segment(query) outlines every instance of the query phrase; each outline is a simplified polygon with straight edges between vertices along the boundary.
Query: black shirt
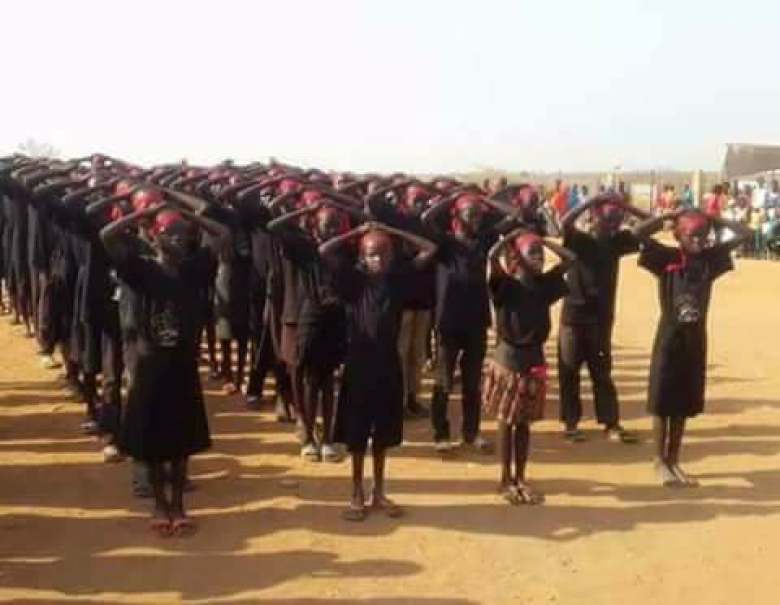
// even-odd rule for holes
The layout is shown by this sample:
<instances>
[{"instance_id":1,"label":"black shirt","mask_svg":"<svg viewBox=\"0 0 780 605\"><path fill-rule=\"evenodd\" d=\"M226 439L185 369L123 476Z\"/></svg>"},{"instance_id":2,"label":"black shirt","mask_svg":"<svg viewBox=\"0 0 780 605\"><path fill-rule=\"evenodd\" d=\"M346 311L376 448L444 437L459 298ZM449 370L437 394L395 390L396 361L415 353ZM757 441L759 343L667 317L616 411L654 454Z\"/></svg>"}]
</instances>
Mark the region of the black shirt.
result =
<instances>
[{"instance_id":1,"label":"black shirt","mask_svg":"<svg viewBox=\"0 0 780 605\"><path fill-rule=\"evenodd\" d=\"M610 323L613 319L620 257L639 251L639 242L629 230L622 230L607 238L601 239L572 228L564 237L564 245L577 255L577 261L567 276L569 292L564 301L561 319L562 323L570 325L579 324Z\"/></svg>"},{"instance_id":2,"label":"black shirt","mask_svg":"<svg viewBox=\"0 0 780 605\"><path fill-rule=\"evenodd\" d=\"M499 363L515 371L525 370L530 367L544 363L542 346L549 336L551 330L550 307L568 292L563 271L557 267L531 279L525 283L499 272L492 273L489 284L490 294L495 309L498 344L494 357Z\"/></svg>"},{"instance_id":3,"label":"black shirt","mask_svg":"<svg viewBox=\"0 0 780 605\"><path fill-rule=\"evenodd\" d=\"M675 326L686 325L705 327L713 281L734 268L728 248L716 246L706 249L701 254L684 256L679 248L664 246L653 239L643 243L638 264L659 278L659 295L662 323Z\"/></svg>"},{"instance_id":4,"label":"black shirt","mask_svg":"<svg viewBox=\"0 0 780 605\"><path fill-rule=\"evenodd\" d=\"M476 239L463 239L450 236L446 236L440 240L437 258L435 319L437 329L446 333L458 333L471 330L484 331L490 324L490 313L486 274L486 263L488 252L497 239L497 233L492 230L482 231Z\"/></svg>"}]
</instances>

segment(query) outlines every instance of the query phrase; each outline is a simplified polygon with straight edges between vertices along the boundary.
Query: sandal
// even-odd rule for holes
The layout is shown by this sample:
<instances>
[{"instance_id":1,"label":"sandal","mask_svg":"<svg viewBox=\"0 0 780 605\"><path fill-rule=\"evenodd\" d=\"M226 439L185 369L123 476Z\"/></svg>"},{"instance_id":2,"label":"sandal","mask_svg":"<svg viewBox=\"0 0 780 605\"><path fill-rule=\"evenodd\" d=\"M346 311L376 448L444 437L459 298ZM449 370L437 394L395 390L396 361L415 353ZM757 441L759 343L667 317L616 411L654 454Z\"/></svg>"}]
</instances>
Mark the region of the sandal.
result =
<instances>
[{"instance_id":1,"label":"sandal","mask_svg":"<svg viewBox=\"0 0 780 605\"><path fill-rule=\"evenodd\" d=\"M365 506L359 506L351 503L348 508L342 511L341 516L343 520L351 522L361 522L365 520L367 516L367 511Z\"/></svg>"},{"instance_id":2,"label":"sandal","mask_svg":"<svg viewBox=\"0 0 780 605\"><path fill-rule=\"evenodd\" d=\"M165 538L171 537L172 533L172 525L170 519L161 517L153 517L149 523L149 529L157 535L158 537Z\"/></svg>"},{"instance_id":3,"label":"sandal","mask_svg":"<svg viewBox=\"0 0 780 605\"><path fill-rule=\"evenodd\" d=\"M197 530L197 524L190 518L185 516L174 519L171 523L172 535L179 537L188 537L194 534Z\"/></svg>"},{"instance_id":4,"label":"sandal","mask_svg":"<svg viewBox=\"0 0 780 605\"><path fill-rule=\"evenodd\" d=\"M679 465L670 465L670 469L681 485L682 487L691 488L699 487L699 482L695 479L689 476L683 471Z\"/></svg>"},{"instance_id":5,"label":"sandal","mask_svg":"<svg viewBox=\"0 0 780 605\"><path fill-rule=\"evenodd\" d=\"M639 442L638 436L634 432L628 431L621 426L616 426L605 429L605 434L608 440L615 442L620 442L624 444L634 444Z\"/></svg>"},{"instance_id":6,"label":"sandal","mask_svg":"<svg viewBox=\"0 0 780 605\"><path fill-rule=\"evenodd\" d=\"M521 504L530 505L539 505L545 502L545 497L543 494L533 491L527 484L521 483L515 487Z\"/></svg>"},{"instance_id":7,"label":"sandal","mask_svg":"<svg viewBox=\"0 0 780 605\"><path fill-rule=\"evenodd\" d=\"M503 486L500 489L500 494L503 499L508 503L513 506L517 506L521 504L521 498L518 491L517 487L513 485Z\"/></svg>"},{"instance_id":8,"label":"sandal","mask_svg":"<svg viewBox=\"0 0 780 605\"><path fill-rule=\"evenodd\" d=\"M393 501L385 497L379 499L373 495L369 506L374 510L382 512L389 518L401 518L404 514L404 509Z\"/></svg>"}]
</instances>

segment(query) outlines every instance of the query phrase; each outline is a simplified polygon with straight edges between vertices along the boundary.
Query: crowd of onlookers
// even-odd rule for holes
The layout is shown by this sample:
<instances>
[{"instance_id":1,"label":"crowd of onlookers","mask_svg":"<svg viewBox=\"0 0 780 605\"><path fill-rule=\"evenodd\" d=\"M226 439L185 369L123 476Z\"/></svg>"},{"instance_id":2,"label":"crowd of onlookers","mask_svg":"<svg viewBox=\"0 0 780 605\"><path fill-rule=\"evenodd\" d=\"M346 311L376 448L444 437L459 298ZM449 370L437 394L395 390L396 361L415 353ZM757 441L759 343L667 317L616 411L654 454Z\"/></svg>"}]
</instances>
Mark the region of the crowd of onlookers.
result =
<instances>
[{"instance_id":1,"label":"crowd of onlookers","mask_svg":"<svg viewBox=\"0 0 780 605\"><path fill-rule=\"evenodd\" d=\"M753 239L746 244L740 252L743 256L766 259L780 259L780 184L775 179L769 183L761 179L748 184L730 183L726 182L714 185L709 193L702 199L701 209L710 216L716 216L742 223L750 227L754 234ZM674 186L668 185L663 187L654 204L657 212L675 208L682 204L690 207L694 207L694 197L689 186L685 185L681 195L677 195ZM717 234L721 237L728 237L728 234Z\"/></svg>"},{"instance_id":2,"label":"crowd of onlookers","mask_svg":"<svg viewBox=\"0 0 780 605\"><path fill-rule=\"evenodd\" d=\"M658 214L679 208L699 208L710 216L741 222L752 229L755 237L738 252L742 256L754 258L780 260L780 183L776 180L768 181L759 179L754 182L746 184L724 182L714 185L698 205L693 190L689 184L684 184L680 190L670 183L658 187L652 198L652 210ZM559 218L569 210L588 201L592 196L607 191L607 187L601 184L597 191L591 192L587 185L569 184L558 181L550 188L539 187L540 196L543 201L543 208L554 231ZM631 195L626 185L621 181L615 188L618 192ZM730 237L728 233L715 234L720 238Z\"/></svg>"}]
</instances>

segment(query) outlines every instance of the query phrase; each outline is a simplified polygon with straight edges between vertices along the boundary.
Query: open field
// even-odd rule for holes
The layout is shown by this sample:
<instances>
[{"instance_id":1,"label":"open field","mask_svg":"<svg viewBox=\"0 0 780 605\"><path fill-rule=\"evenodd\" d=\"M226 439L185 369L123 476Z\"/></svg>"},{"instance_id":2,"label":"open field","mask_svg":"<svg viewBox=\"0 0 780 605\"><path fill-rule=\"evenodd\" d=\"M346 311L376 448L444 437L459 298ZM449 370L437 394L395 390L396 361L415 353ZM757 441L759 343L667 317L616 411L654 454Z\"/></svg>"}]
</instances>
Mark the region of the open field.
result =
<instances>
[{"instance_id":1,"label":"open field","mask_svg":"<svg viewBox=\"0 0 780 605\"><path fill-rule=\"evenodd\" d=\"M202 529L190 539L160 541L146 530L147 503L129 497L129 465L104 466L94 441L77 433L82 407L67 402L54 373L39 369L33 344L0 319L0 603L262 603L268 605L333 605L358 602L373 605L480 605L512 603L741 605L778 603L780 588L776 562L780 559L780 350L775 339L780 330L780 264L739 261L737 271L717 282L710 319L710 373L707 414L693 421L683 455L688 468L703 484L693 491L656 488L651 468L650 420L643 413L648 359L657 313L654 281L629 259L624 262L618 313L615 372L627 426L641 432L642 443L633 447L605 442L589 419L590 441L571 446L560 439L555 388L551 388L547 419L534 427L530 475L549 498L542 508L509 508L493 494L498 470L494 458L461 453L444 460L433 454L427 421L407 425L407 443L390 458L390 492L409 512L401 521L372 516L362 525L349 525L338 518L348 492L349 463L325 466L301 462L290 427L277 425L269 413L246 413L235 401L210 389L208 402L215 447L192 462L192 476L200 488L188 499Z\"/></svg>"}]
</instances>

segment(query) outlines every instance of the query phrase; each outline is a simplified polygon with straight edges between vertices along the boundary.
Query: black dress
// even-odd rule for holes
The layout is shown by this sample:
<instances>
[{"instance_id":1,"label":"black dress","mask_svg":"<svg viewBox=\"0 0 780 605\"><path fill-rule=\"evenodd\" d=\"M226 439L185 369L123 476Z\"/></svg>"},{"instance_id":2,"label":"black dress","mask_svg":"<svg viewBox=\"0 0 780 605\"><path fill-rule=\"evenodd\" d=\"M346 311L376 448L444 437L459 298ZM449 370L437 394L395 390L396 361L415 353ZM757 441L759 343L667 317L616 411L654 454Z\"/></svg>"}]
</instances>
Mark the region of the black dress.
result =
<instances>
[{"instance_id":1,"label":"black dress","mask_svg":"<svg viewBox=\"0 0 780 605\"><path fill-rule=\"evenodd\" d=\"M649 379L648 410L653 415L663 417L694 417L704 410L707 345L706 323L712 284L719 277L733 268L729 251L722 247L715 247L693 256L683 256L679 249L665 246L653 240L643 243L638 264L658 277L661 314L654 342Z\"/></svg>"},{"instance_id":2,"label":"black dress","mask_svg":"<svg viewBox=\"0 0 780 605\"><path fill-rule=\"evenodd\" d=\"M397 344L401 318L410 275L414 269L407 265L399 266L385 276L377 277L370 276L344 261L336 272L335 286L347 309L348 342L343 380L339 396L335 427L335 441L346 444L351 453L365 452L369 438L378 446L384 448L400 445L403 438L403 403L404 399L402 371Z\"/></svg>"},{"instance_id":3,"label":"black dress","mask_svg":"<svg viewBox=\"0 0 780 605\"><path fill-rule=\"evenodd\" d=\"M197 294L202 290L209 263L208 253L204 249L180 267L177 275L169 274L151 257L133 256L117 264L117 274L137 296L138 319L137 362L122 425L120 444L123 451L138 460L158 462L186 457L207 449L211 442L197 364L198 337L202 321L202 306Z\"/></svg>"}]
</instances>

